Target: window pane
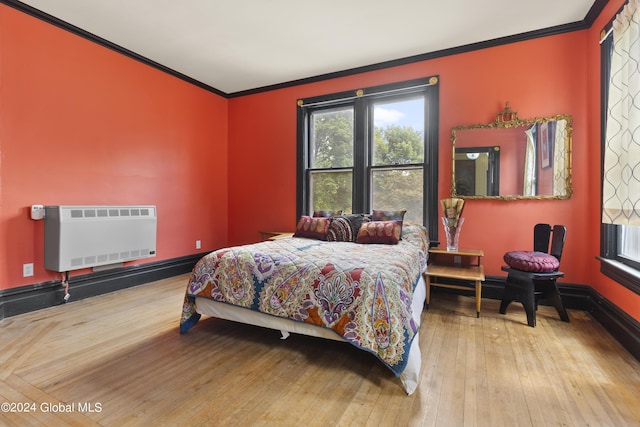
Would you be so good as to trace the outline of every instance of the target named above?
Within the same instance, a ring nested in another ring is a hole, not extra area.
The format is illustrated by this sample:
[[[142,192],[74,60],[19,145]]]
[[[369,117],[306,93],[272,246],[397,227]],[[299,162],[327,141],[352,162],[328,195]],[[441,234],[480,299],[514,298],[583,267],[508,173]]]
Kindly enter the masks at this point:
[[[412,223],[423,224],[423,168],[415,168],[413,169],[394,169],[374,170],[372,173],[372,208],[380,210],[397,210],[406,209],[405,220]]]
[[[354,115],[352,107],[318,111],[311,114],[310,127],[311,132],[310,139],[310,168],[330,168],[353,167],[354,135]]]
[[[620,246],[618,251],[621,256],[628,258],[636,262],[640,262],[640,226],[626,226],[622,225],[619,226],[620,234],[619,242]]]
[[[424,96],[418,98],[394,102],[375,102],[373,109],[374,122],[373,161],[373,166],[423,163],[424,159]]]
[[[310,172],[310,179],[311,197],[310,195],[311,212],[317,210],[342,210],[344,214],[352,212],[352,177],[353,175],[351,171],[324,171],[322,172]]]

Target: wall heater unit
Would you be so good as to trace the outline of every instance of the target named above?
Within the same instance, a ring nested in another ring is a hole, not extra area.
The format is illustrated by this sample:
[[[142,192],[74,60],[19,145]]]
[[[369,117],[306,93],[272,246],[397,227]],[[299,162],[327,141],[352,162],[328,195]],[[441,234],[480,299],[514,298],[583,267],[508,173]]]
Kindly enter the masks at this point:
[[[156,231],[157,219],[155,206],[45,206],[44,231],[44,263],[46,269],[61,272],[124,262],[156,256]]]

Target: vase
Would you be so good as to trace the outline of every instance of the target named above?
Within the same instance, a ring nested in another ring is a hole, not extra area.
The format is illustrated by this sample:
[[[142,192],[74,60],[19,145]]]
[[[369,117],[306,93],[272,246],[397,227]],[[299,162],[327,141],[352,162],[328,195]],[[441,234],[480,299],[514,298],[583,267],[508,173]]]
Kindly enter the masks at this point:
[[[464,218],[459,218],[456,220],[451,220],[445,217],[441,218],[443,224],[446,238],[447,246],[446,245],[447,251],[458,251],[459,238],[461,229],[464,222]]]

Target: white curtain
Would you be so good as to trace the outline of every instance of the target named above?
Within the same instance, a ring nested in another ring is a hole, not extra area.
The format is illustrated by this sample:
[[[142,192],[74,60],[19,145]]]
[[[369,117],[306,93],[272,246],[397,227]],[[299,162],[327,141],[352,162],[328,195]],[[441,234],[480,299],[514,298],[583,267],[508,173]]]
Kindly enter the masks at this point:
[[[613,49],[611,65],[611,75],[609,87],[608,112],[604,161],[603,197],[603,223],[630,225],[640,225],[640,15],[640,0],[630,0],[613,22]]]
[[[524,176],[523,196],[536,196],[536,144],[533,133],[535,125],[525,131],[527,139],[525,157]]]

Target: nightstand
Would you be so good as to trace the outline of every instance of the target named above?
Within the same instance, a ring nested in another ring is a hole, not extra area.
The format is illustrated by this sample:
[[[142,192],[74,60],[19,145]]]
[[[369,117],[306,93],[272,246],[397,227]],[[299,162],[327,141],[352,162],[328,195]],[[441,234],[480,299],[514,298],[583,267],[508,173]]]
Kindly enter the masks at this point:
[[[271,231],[260,231],[261,239],[262,241],[269,240],[275,240],[283,238],[292,237],[294,233],[293,232]]]
[[[485,280],[484,269],[480,262],[480,258],[485,255],[482,250],[472,249],[460,249],[456,251],[449,251],[439,248],[429,248],[430,261],[424,274],[426,285],[426,306],[428,310],[430,302],[430,291],[431,286],[462,290],[475,290],[476,305],[477,317],[480,317],[482,282]],[[453,279],[457,281],[472,282],[468,284],[459,284],[441,283],[436,280],[439,278]]]

